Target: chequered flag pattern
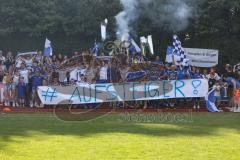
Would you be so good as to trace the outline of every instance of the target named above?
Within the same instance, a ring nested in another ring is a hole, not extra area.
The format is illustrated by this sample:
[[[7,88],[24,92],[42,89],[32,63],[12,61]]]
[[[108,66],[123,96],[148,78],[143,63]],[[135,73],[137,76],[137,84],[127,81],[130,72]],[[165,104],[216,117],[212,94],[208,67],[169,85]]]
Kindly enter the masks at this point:
[[[181,62],[185,61],[183,60],[186,59],[186,55],[184,49],[182,48],[182,44],[177,35],[174,35],[173,38],[173,54],[180,57],[180,62]]]

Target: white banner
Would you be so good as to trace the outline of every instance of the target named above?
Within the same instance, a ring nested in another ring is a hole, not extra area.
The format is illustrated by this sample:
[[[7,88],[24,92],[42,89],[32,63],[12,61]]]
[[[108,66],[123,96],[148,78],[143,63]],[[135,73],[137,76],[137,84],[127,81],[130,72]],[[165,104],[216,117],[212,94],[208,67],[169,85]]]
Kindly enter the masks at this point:
[[[188,48],[184,48],[187,58],[188,59],[190,60],[190,64],[191,66],[200,67],[207,67],[207,68],[216,66],[217,64],[218,66],[218,59],[219,51],[217,50],[206,49]]]
[[[65,87],[59,86],[42,86],[38,88],[38,94],[43,104],[51,105],[66,104],[76,104],[99,103],[105,102],[128,101],[151,100],[163,99],[178,98],[206,97],[208,90],[208,81],[203,79],[197,79],[193,80],[186,80],[166,81],[144,82],[118,83],[120,84],[79,84],[76,86],[69,86]]]

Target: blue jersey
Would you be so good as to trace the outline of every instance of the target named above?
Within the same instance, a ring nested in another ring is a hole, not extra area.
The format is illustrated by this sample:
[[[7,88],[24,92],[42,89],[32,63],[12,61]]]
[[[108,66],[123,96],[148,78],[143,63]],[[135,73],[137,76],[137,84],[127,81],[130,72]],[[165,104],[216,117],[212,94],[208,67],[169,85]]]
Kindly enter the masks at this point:
[[[166,70],[165,74],[169,75],[168,76],[168,79],[171,80],[176,80],[177,78],[177,71],[170,70]]]
[[[177,73],[177,78],[178,80],[182,80],[186,78],[186,75],[184,70],[178,70]]]
[[[199,73],[194,73],[192,79],[203,79],[203,75]]]
[[[194,79],[194,75],[195,73],[191,71],[189,73],[191,79]]]
[[[38,73],[43,71],[42,70],[41,67],[35,66],[33,66],[32,69],[34,73]]]
[[[42,85],[43,77],[39,76],[33,76],[32,79],[32,88],[37,89],[37,87]]]
[[[179,69],[177,72],[177,79],[180,80],[187,79],[189,77],[189,73],[188,70],[184,69]]]

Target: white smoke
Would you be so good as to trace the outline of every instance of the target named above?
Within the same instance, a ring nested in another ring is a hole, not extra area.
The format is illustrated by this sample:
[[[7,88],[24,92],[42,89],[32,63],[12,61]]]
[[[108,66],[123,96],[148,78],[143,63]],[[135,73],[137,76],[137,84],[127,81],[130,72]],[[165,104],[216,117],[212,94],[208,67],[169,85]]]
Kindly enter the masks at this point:
[[[117,33],[120,35],[131,32],[133,28],[131,27],[132,23],[136,21],[139,17],[144,16],[151,20],[152,24],[158,27],[163,27],[166,29],[173,31],[180,31],[185,29],[188,25],[189,20],[192,16],[193,7],[189,5],[188,0],[134,0],[120,0],[121,3],[123,7],[123,11],[119,13],[116,17],[117,29]]]
[[[189,17],[190,19],[193,15],[193,7],[188,4],[185,1],[187,0],[168,0],[166,4],[157,7],[153,7],[156,9],[151,13],[149,14],[149,18],[152,20],[153,24],[158,25],[158,26],[168,28],[168,30],[175,31],[179,31],[183,30],[188,26],[189,22]]]
[[[130,24],[131,22],[135,21],[138,17],[139,15],[137,9],[139,4],[138,0],[122,0],[120,1],[123,6],[123,9],[125,9],[116,16],[117,30],[118,33],[116,34],[123,35],[130,32],[131,29]]]

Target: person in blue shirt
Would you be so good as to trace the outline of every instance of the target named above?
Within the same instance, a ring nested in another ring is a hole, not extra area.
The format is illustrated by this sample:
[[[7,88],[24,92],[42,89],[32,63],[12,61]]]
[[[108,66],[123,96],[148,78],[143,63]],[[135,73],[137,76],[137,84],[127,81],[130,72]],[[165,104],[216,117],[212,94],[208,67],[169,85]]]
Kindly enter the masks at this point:
[[[190,79],[194,79],[194,76],[196,72],[196,68],[195,67],[191,67],[190,72],[189,70]]]
[[[224,75],[223,78],[228,85],[229,86],[233,86],[233,93],[235,93],[235,95],[231,96],[233,97],[229,97],[230,99],[230,106],[232,106],[232,109],[230,110],[235,111],[239,112],[240,110],[240,100],[238,96],[236,96],[237,91],[238,93],[240,89],[240,81],[237,79],[233,77],[227,77],[227,75]]]
[[[167,69],[165,73],[167,76],[168,77],[167,80],[176,80],[177,78],[177,70],[176,72],[177,67],[174,65],[173,65],[168,69]]]
[[[37,94],[37,90],[40,85],[41,87],[44,78],[40,75],[40,72],[36,72],[36,74],[32,76],[31,80],[32,82],[32,102],[31,107],[35,106],[37,101],[38,101],[38,105],[39,105],[39,101],[37,97],[38,97]]]
[[[17,86],[17,90],[19,102],[21,104],[19,104],[22,108],[24,106],[26,98],[27,86],[27,85],[24,81],[24,77],[20,77],[19,82]]]
[[[177,71],[177,79],[180,80],[189,79],[190,77],[190,75],[188,69],[183,67],[179,67]]]
[[[192,70],[190,72],[190,78],[193,79],[203,79],[204,78],[202,74],[200,73],[200,69],[195,67],[192,67]],[[200,109],[200,98],[194,98],[194,107],[192,108],[196,109]]]
[[[228,77],[224,79],[227,81],[228,85],[233,85],[234,89],[234,90],[239,89],[240,89],[240,84],[239,80],[236,79],[232,77]]]
[[[198,68],[196,68],[195,73],[193,73],[191,78],[194,79],[203,79],[204,78],[202,74],[200,73],[200,69]]]
[[[155,61],[154,63],[159,65],[163,65],[163,63],[160,59],[160,56],[156,56]]]

